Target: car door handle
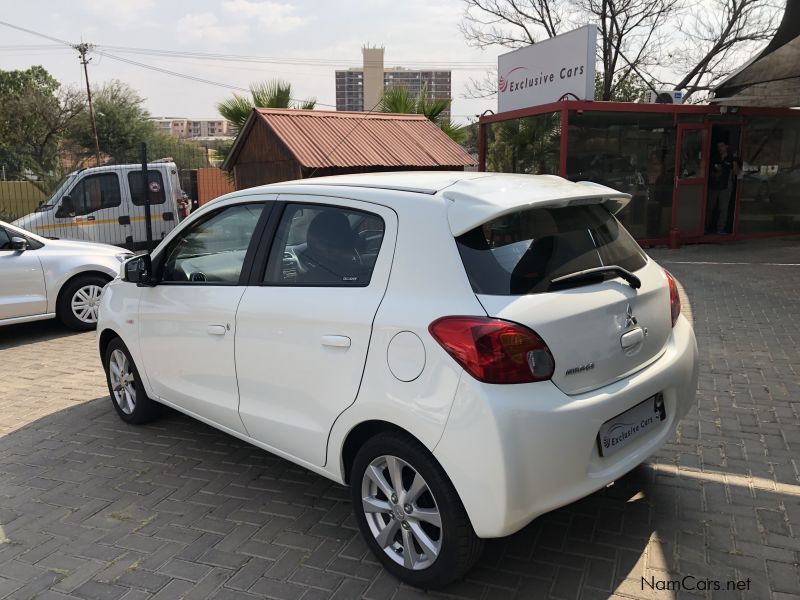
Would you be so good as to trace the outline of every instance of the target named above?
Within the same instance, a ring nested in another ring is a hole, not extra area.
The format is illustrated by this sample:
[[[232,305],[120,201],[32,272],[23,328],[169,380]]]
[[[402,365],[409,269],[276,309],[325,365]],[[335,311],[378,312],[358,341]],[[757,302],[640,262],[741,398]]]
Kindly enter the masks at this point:
[[[349,348],[351,344],[351,340],[348,336],[334,335],[324,335],[321,339],[321,343],[325,346],[345,348]]]
[[[207,326],[207,333],[210,335],[225,335],[227,329],[225,325],[212,324]]]

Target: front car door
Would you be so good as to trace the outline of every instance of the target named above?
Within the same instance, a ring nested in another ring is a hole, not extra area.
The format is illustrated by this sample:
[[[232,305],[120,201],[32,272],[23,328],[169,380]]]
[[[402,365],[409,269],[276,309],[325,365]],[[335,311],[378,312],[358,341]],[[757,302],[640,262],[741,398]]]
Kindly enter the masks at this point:
[[[155,395],[180,409],[234,431],[245,433],[238,411],[238,393],[234,360],[235,313],[245,288],[246,268],[256,244],[253,238],[269,203],[259,201],[226,205],[205,214],[178,233],[153,259],[153,271],[157,280],[155,287],[143,288],[139,308],[140,345],[145,371]]]
[[[62,200],[54,215],[56,224],[55,236],[60,237],[113,244],[122,244],[126,238],[119,224],[119,215],[123,205],[119,175],[117,172],[105,172],[88,175],[80,179]]]
[[[10,230],[0,226],[0,320],[21,317],[43,314],[47,312],[47,297],[43,270],[35,249],[30,249],[23,251],[16,251],[11,249],[11,237],[17,234]]]
[[[236,359],[240,398],[240,414],[250,436],[271,448],[315,465],[324,465],[328,434],[337,416],[355,401],[365,364],[374,317],[387,287],[396,239],[397,217],[391,209],[369,203],[341,199],[280,195],[282,209],[264,271],[256,274],[259,284],[246,288],[236,316]]]

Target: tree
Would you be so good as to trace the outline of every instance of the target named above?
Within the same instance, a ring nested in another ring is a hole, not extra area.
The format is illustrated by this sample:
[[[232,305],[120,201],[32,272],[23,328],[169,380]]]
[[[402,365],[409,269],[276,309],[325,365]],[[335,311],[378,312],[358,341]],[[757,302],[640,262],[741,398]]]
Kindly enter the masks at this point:
[[[559,169],[559,153],[561,130],[560,113],[551,113],[526,118],[510,120],[491,124],[487,129],[487,140],[486,163],[489,171],[518,173],[539,174],[557,173]]]
[[[755,43],[771,40],[779,24],[779,12],[774,5],[762,0],[708,0],[706,10],[693,12],[693,18],[687,18],[681,23],[682,45],[668,55],[669,60],[679,66],[684,75],[680,80],[668,83],[676,89],[686,90],[684,100],[697,93],[707,92],[728,75],[733,67],[749,57],[749,52],[741,52],[742,49],[752,48]]]
[[[310,110],[316,106],[316,98],[309,98],[298,103],[292,99],[292,87],[290,83],[276,79],[251,85],[249,98],[235,94],[230,98],[217,104],[217,111],[233,125],[236,132],[240,131],[249,117],[253,108],[296,108]]]
[[[712,83],[735,66],[734,58],[753,50],[757,42],[771,38],[778,23],[773,0],[698,0],[703,6],[689,4],[688,0],[463,0],[466,8],[460,29],[469,43],[477,47],[501,46],[513,48],[535,43],[588,23],[596,23],[598,27],[598,58],[602,82],[597,99],[612,100],[628,93],[617,93],[617,88],[626,88],[632,79],[648,86],[669,85],[684,91],[684,99],[708,90]],[[495,93],[496,82],[488,80],[473,82],[467,93],[475,98]],[[681,71],[678,81],[672,82],[662,72],[666,69]]]
[[[82,98],[76,90],[62,87],[42,66],[35,66],[23,71],[0,71],[0,164],[4,166],[7,177],[23,177],[44,180],[58,170],[58,142],[67,127],[83,110]]]
[[[633,74],[614,82],[612,95],[608,100],[622,102],[636,102],[648,98],[650,92],[655,85],[655,82],[647,82],[637,75]],[[595,100],[602,100],[604,93],[604,76],[600,73],[596,73],[595,80]]]
[[[587,23],[597,23],[599,38],[598,53],[603,81],[601,99],[608,100],[613,98],[616,87],[624,84],[630,75],[641,75],[642,70],[656,63],[663,27],[676,8],[678,0],[525,0],[464,0],[467,8],[460,28],[470,44],[479,47],[498,45],[508,47],[518,47],[538,42]]]
[[[443,116],[444,111],[450,108],[452,100],[448,98],[430,98],[427,90],[427,86],[423,85],[418,95],[412,96],[408,88],[403,86],[395,86],[385,89],[384,94],[378,107],[378,111],[388,113],[413,114],[423,115],[438,126],[452,139],[458,143],[462,143],[466,139],[467,133],[460,127],[454,124],[450,119]]]
[[[171,159],[175,162],[179,172],[209,166],[208,151],[205,147],[193,141],[177,139],[172,136],[156,132],[146,140],[148,160]],[[133,162],[139,162],[140,156],[133,157]]]
[[[139,158],[139,150],[141,142],[147,142],[156,136],[156,128],[144,106],[145,99],[127,84],[118,80],[113,80],[92,91],[98,138],[101,152],[113,162],[136,162]],[[72,146],[74,151],[86,156],[93,154],[94,142],[89,113],[85,111],[71,123],[65,141]]]

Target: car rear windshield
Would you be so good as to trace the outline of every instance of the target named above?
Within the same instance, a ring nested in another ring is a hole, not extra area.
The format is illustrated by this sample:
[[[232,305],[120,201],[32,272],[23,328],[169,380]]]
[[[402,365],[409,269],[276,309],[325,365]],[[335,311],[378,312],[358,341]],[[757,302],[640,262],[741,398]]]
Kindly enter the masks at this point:
[[[638,245],[608,210],[601,205],[594,204],[557,208],[539,208],[524,210],[501,217],[475,228],[456,238],[458,248],[473,289],[476,293],[492,295],[521,295],[548,292],[553,279],[587,269],[603,266],[616,265],[633,272],[646,265],[646,257]]]

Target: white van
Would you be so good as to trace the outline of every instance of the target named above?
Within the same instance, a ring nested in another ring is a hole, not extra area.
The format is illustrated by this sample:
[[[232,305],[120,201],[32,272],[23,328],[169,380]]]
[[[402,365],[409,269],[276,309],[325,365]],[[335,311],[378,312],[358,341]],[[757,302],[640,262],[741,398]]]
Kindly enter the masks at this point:
[[[56,188],[51,197],[38,207],[36,211],[13,222],[17,226],[45,237],[107,243],[132,248],[146,245],[146,228],[145,205],[149,197],[153,240],[157,244],[181,219],[182,194],[175,162],[155,162],[148,164],[147,196],[143,193],[141,165],[134,164],[106,166],[83,169],[69,174]]]

